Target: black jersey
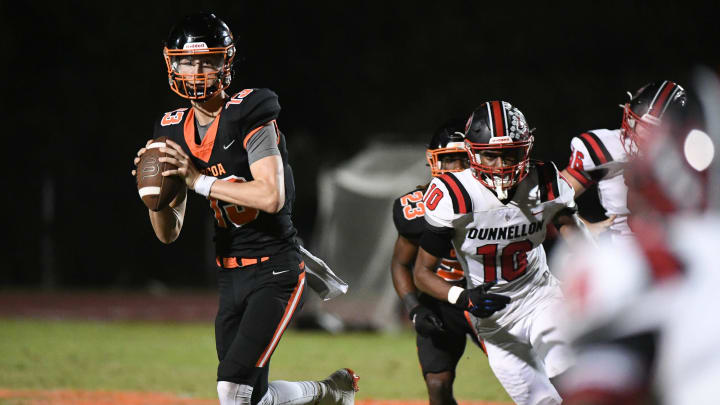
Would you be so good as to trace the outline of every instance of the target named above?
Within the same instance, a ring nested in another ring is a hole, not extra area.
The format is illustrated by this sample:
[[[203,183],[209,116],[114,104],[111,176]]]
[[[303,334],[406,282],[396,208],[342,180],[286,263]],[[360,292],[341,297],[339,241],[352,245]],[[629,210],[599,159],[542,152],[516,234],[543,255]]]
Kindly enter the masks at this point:
[[[415,245],[419,245],[420,238],[426,227],[426,222],[424,218],[425,212],[425,206],[423,201],[424,193],[424,189],[415,189],[403,195],[394,201],[393,206],[393,220],[398,233]],[[457,285],[464,286],[464,273],[462,268],[456,257],[455,252],[448,240],[447,254],[442,259],[441,263],[435,270],[436,274],[447,281]]]
[[[154,138],[166,136],[179,144],[201,173],[227,181],[244,182],[253,180],[248,161],[247,143],[265,124],[277,125],[275,121],[280,111],[277,95],[269,89],[245,89],[228,99],[200,142],[197,135],[193,108],[181,108],[164,114],[155,124]],[[255,257],[268,256],[295,249],[294,238],[296,231],[291,220],[292,205],[295,197],[294,180],[288,158],[284,135],[277,129],[277,141],[284,167],[285,201],[283,208],[276,214],[267,213],[254,208],[248,208],[210,198],[209,203],[215,222],[215,234],[216,254],[221,257]]]

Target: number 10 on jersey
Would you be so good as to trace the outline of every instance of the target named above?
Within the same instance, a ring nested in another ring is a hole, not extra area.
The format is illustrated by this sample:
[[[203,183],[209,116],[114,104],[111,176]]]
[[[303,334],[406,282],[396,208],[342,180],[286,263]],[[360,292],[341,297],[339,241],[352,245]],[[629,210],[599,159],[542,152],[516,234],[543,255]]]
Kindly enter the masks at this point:
[[[484,264],[484,283],[497,281],[497,269],[499,264],[501,279],[508,281],[512,281],[523,275],[527,268],[527,252],[533,248],[532,243],[528,240],[512,242],[498,251],[498,244],[490,244],[481,246],[477,248],[477,255],[482,256],[482,261]]]

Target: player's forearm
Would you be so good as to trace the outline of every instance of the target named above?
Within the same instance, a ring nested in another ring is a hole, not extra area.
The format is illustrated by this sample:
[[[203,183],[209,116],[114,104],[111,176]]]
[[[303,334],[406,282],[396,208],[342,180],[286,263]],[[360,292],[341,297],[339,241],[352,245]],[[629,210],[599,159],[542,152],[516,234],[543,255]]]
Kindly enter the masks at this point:
[[[418,291],[414,284],[412,274],[412,269],[409,265],[393,262],[391,269],[392,278],[394,287],[406,310],[409,312],[419,305],[418,295]]]
[[[167,244],[174,242],[178,237],[182,228],[185,213],[186,201],[186,189],[183,188],[178,194],[178,196],[172,201],[170,205],[159,211],[148,210],[151,224],[156,235],[161,242]]]
[[[412,269],[414,263],[417,256],[418,249],[417,245],[411,242],[402,235],[398,235],[397,239],[394,246],[390,269],[393,284],[398,295],[402,300],[409,294],[415,294],[417,290],[413,282]]]
[[[276,213],[280,211],[284,205],[285,199],[284,181],[275,181],[271,182],[261,179],[243,183],[238,183],[222,180],[218,180],[214,182],[210,190],[210,197],[223,201],[246,207],[259,209],[266,212],[272,213]]]
[[[575,198],[577,198],[582,194],[583,194],[586,189],[581,183],[577,180],[565,169],[560,173],[566,180],[570,184],[574,191]]]
[[[271,155],[257,160],[250,165],[250,170],[254,180],[246,182],[238,182],[223,180],[215,180],[209,191],[209,197],[245,207],[254,208],[270,213],[277,213],[283,208],[285,201],[285,186],[283,161],[279,155]]]
[[[414,282],[418,289],[441,301],[447,301],[448,293],[451,286],[439,277],[438,278],[430,268],[423,266],[417,266],[417,264],[413,272],[414,278]]]
[[[394,287],[398,295],[401,299],[410,293],[418,293],[414,283],[412,273],[412,268],[410,264],[401,263],[394,260],[391,263],[391,274]]]
[[[434,270],[438,265],[440,258],[434,256],[423,249],[419,248],[418,256],[413,269],[413,275],[414,283],[418,289],[430,295],[439,300],[446,301],[451,285],[439,277],[435,275]]]

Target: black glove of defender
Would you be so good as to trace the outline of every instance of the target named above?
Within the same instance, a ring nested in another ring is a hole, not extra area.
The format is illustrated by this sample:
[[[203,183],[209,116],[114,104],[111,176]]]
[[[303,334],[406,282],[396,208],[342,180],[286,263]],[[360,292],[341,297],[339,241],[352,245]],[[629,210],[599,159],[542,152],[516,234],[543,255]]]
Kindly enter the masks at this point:
[[[510,301],[510,297],[503,295],[486,292],[496,283],[487,283],[471,289],[464,290],[459,296],[455,304],[456,307],[465,310],[478,317],[485,318],[489,317],[506,306]]]
[[[430,309],[422,305],[417,305],[410,311],[409,316],[414,325],[416,332],[423,336],[430,336],[444,332],[443,324],[439,317]]]

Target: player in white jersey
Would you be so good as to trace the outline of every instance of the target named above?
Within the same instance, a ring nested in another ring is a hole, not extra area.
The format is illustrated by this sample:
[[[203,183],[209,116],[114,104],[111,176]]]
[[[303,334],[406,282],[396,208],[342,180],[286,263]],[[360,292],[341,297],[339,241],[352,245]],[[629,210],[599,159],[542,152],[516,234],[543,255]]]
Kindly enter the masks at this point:
[[[459,173],[446,173],[433,179],[424,197],[427,226],[422,236],[414,273],[415,282],[419,289],[470,312],[477,332],[485,343],[491,368],[513,400],[520,404],[556,404],[562,401],[550,379],[562,373],[573,363],[565,338],[558,333],[552,307],[563,299],[559,283],[549,271],[543,246],[547,225],[552,221],[558,225],[562,234],[567,234],[567,225],[574,226],[578,223],[572,188],[560,174],[553,163],[531,162],[528,157],[534,139],[522,112],[505,101],[491,101],[483,104],[474,111],[466,126],[465,143],[471,167]],[[436,276],[433,272],[449,240],[452,244],[466,274],[467,289],[452,285]]]
[[[683,88],[673,81],[661,80],[647,84],[638,90],[623,107],[624,111],[621,128],[612,130],[604,129],[597,129],[583,133],[571,140],[571,155],[569,163],[562,173],[574,188],[576,198],[586,190],[596,184],[600,202],[608,219],[594,224],[586,223],[593,233],[600,233],[608,227],[614,240],[626,240],[632,234],[627,222],[629,211],[627,207],[627,187],[623,179],[623,170],[630,156],[635,154],[646,133],[658,124],[664,115],[670,110],[684,108],[686,101],[686,94]]]
[[[718,160],[720,127],[707,132],[700,131],[692,110],[678,115],[667,116],[640,148],[641,153],[627,165],[624,176],[629,188],[628,201],[631,211],[630,222],[635,238],[624,244],[615,244],[609,240],[601,241],[598,247],[576,250],[569,255],[554,256],[564,258],[565,263],[554,263],[566,287],[568,316],[565,328],[578,349],[577,364],[561,381],[561,389],[568,404],[714,404],[720,397],[720,352],[716,349],[720,335],[720,322],[711,312],[720,305],[717,286],[720,282],[716,251],[720,243],[720,165]],[[715,87],[712,114],[716,121],[720,116],[720,87],[713,79],[709,84],[705,78],[703,87]]]

